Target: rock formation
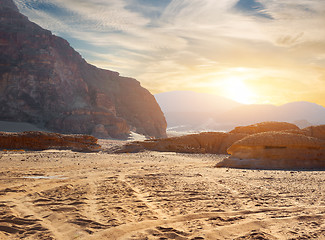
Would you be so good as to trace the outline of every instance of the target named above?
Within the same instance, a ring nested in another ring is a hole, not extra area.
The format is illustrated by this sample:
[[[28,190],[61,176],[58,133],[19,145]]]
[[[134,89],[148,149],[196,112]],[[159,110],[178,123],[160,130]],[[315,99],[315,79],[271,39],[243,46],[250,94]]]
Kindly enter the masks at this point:
[[[239,133],[254,134],[263,132],[274,131],[296,130],[298,130],[300,128],[293,124],[285,122],[262,122],[260,123],[259,123],[247,126],[240,126],[235,128],[234,130],[230,131],[230,133]]]
[[[147,150],[166,152],[193,153],[202,153],[223,154],[227,154],[226,150],[235,142],[240,139],[244,138],[248,134],[235,133],[211,132],[205,132],[198,134],[193,134],[184,136],[168,138],[160,139],[149,140],[140,142],[132,142],[125,145],[120,148],[114,149],[113,148],[113,152],[117,153],[136,152]]]
[[[266,122],[244,127],[237,128],[229,133],[215,132],[208,132],[177,137],[150,140],[139,142],[132,142],[120,147],[114,148],[109,151],[119,153],[137,152],[147,150],[167,152],[194,153],[228,154],[232,155],[216,165],[218,167],[248,168],[259,169],[325,169],[325,125],[309,127],[304,129],[300,129],[292,124],[286,123]],[[270,131],[275,128],[279,131]]]
[[[316,126],[312,126],[302,129],[304,135],[305,134],[307,136],[314,137],[320,139],[325,140],[325,125],[320,125]]]
[[[317,126],[312,126],[301,129],[294,129],[282,131],[282,132],[298,134],[307,136],[312,137],[314,137],[320,139],[325,140],[325,125],[319,125]]]
[[[293,132],[299,134],[305,135],[310,131],[305,130],[301,130],[293,124],[282,122],[264,122],[248,126],[238,127],[228,133],[218,132],[205,132],[198,134],[194,134],[177,137],[150,140],[144,141],[132,142],[112,150],[117,153],[130,152],[137,152],[147,150],[166,152],[196,153],[227,154],[227,150],[233,143],[246,137],[261,132],[265,132],[275,130]]]
[[[20,150],[20,149],[27,150],[43,150],[50,149],[69,150],[87,152],[97,151],[100,150],[100,146],[97,144],[97,140],[95,137],[87,135],[67,135],[55,133],[39,132],[32,132],[12,133],[0,132],[0,149],[13,150],[13,149]]]
[[[234,143],[228,150],[230,157],[217,164],[217,167],[251,168],[272,169],[316,169],[325,168],[325,141],[314,137],[304,136],[306,135],[281,132],[265,132],[248,136]]]
[[[153,96],[134,79],[119,76],[118,73],[97,68],[89,64],[71,47],[67,41],[54,35],[50,32],[31,22],[24,15],[20,14],[12,0],[0,0],[0,120],[9,121],[22,121],[37,124],[56,132],[69,133],[97,134],[101,137],[122,137],[129,133],[130,129],[144,135],[156,137],[164,137],[167,124],[159,106]]]

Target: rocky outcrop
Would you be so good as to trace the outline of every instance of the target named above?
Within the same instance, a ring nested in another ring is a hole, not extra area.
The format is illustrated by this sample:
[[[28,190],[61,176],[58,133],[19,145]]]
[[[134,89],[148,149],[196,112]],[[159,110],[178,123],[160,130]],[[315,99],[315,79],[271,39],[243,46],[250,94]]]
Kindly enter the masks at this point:
[[[325,141],[314,137],[304,136],[306,135],[281,132],[265,132],[248,136],[234,143],[228,150],[230,157],[217,164],[217,167],[251,168],[264,169],[325,169]]]
[[[98,134],[102,137],[113,137],[117,138],[126,136],[131,129],[141,134],[154,137],[165,137],[167,124],[159,106],[152,95],[145,89],[141,87],[139,82],[131,78],[121,77],[118,73],[97,68],[89,64],[71,47],[67,41],[54,35],[50,32],[31,22],[19,12],[12,0],[0,0],[0,120],[28,122],[62,133]]]
[[[325,140],[325,125],[319,125],[317,126],[312,126],[302,129],[303,134],[307,136],[314,137],[320,139]]]
[[[132,152],[137,152],[147,150],[166,152],[195,153],[227,154],[227,149],[232,146],[232,144],[250,135],[260,132],[265,132],[275,130],[299,131],[300,134],[306,134],[293,124],[282,122],[265,122],[243,127],[238,127],[228,133],[220,132],[206,132],[198,134],[194,134],[177,137],[149,140],[141,142],[132,142],[112,150],[117,153]]]
[[[13,149],[18,150],[22,149],[25,150],[43,150],[50,149],[69,150],[87,152],[99,151],[101,147],[97,144],[97,140],[95,137],[87,135],[67,135],[55,133],[39,132],[32,132],[12,133],[0,132],[0,149],[13,150]]]
[[[314,137],[320,139],[325,140],[325,125],[320,125],[316,126],[311,126],[306,128],[300,129],[294,129],[282,131],[283,132],[297,134],[303,135],[311,137]]]
[[[111,149],[112,152],[119,153],[137,152],[146,150],[168,152],[191,153],[229,154],[232,155],[216,165],[218,167],[248,168],[259,169],[325,169],[325,125],[312,127],[301,129],[292,124],[282,123],[262,123],[251,126],[238,128],[229,133],[215,132],[209,132],[170,138],[149,140],[141,142],[132,142],[120,147]],[[276,129],[279,131],[271,131],[271,129]]]
[[[274,131],[296,130],[298,130],[300,128],[293,124],[285,122],[260,122],[262,123],[252,124],[254,125],[242,126],[237,127],[233,130],[229,132],[232,133],[237,133],[254,134],[263,132]]]
[[[129,143],[121,147],[116,148],[111,151],[118,153],[137,152],[147,150],[166,152],[193,153],[202,153],[223,154],[227,154],[226,150],[235,142],[240,139],[244,138],[248,134],[238,134],[232,133],[232,134],[220,132],[204,132],[206,133],[194,134],[177,137],[150,140],[134,142]]]

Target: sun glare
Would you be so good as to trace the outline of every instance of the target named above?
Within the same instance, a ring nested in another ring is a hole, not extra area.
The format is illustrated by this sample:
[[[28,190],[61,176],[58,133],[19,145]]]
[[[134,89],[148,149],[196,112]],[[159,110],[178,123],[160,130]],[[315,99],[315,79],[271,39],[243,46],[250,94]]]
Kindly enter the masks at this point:
[[[224,92],[224,96],[240,103],[247,104],[251,104],[255,102],[254,99],[256,98],[256,94],[246,85],[244,81],[238,78],[232,77],[225,79],[224,83],[222,87],[222,88]]]

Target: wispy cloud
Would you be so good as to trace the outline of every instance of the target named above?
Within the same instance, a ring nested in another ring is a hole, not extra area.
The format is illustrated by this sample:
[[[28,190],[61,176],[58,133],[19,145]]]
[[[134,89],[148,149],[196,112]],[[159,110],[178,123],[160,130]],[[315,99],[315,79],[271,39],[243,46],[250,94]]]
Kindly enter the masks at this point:
[[[214,90],[222,94],[222,87],[208,87],[221,85],[227,77],[219,72],[240,67],[249,69],[251,73],[237,76],[250,84],[259,84],[275,90],[280,87],[281,79],[291,86],[298,95],[308,97],[306,90],[313,91],[312,86],[308,87],[308,82],[324,82],[325,54],[325,2],[321,0],[282,0],[160,0],[75,0],[15,0],[22,12],[39,24],[66,38],[91,62],[102,67],[118,71],[123,75],[135,77],[146,87],[153,92],[196,88],[203,91]],[[294,82],[304,82],[304,88],[296,88]],[[272,83],[262,85],[268,80]],[[234,71],[227,74],[239,74]],[[278,80],[274,80],[274,71]]]

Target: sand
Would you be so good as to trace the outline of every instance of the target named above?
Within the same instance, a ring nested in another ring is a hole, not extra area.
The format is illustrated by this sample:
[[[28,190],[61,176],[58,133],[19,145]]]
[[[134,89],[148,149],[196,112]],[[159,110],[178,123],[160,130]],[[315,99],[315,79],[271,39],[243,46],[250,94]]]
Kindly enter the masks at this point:
[[[103,152],[95,153],[79,153],[68,151],[47,150],[40,152],[0,152],[0,239],[56,239],[60,240],[79,239],[130,239],[135,240],[154,239],[158,240],[171,239],[181,240],[218,239],[325,239],[325,173],[320,171],[272,171],[214,168],[215,164],[225,157],[221,155],[182,154],[153,152],[114,155]],[[106,148],[121,143],[120,141],[106,142]]]

